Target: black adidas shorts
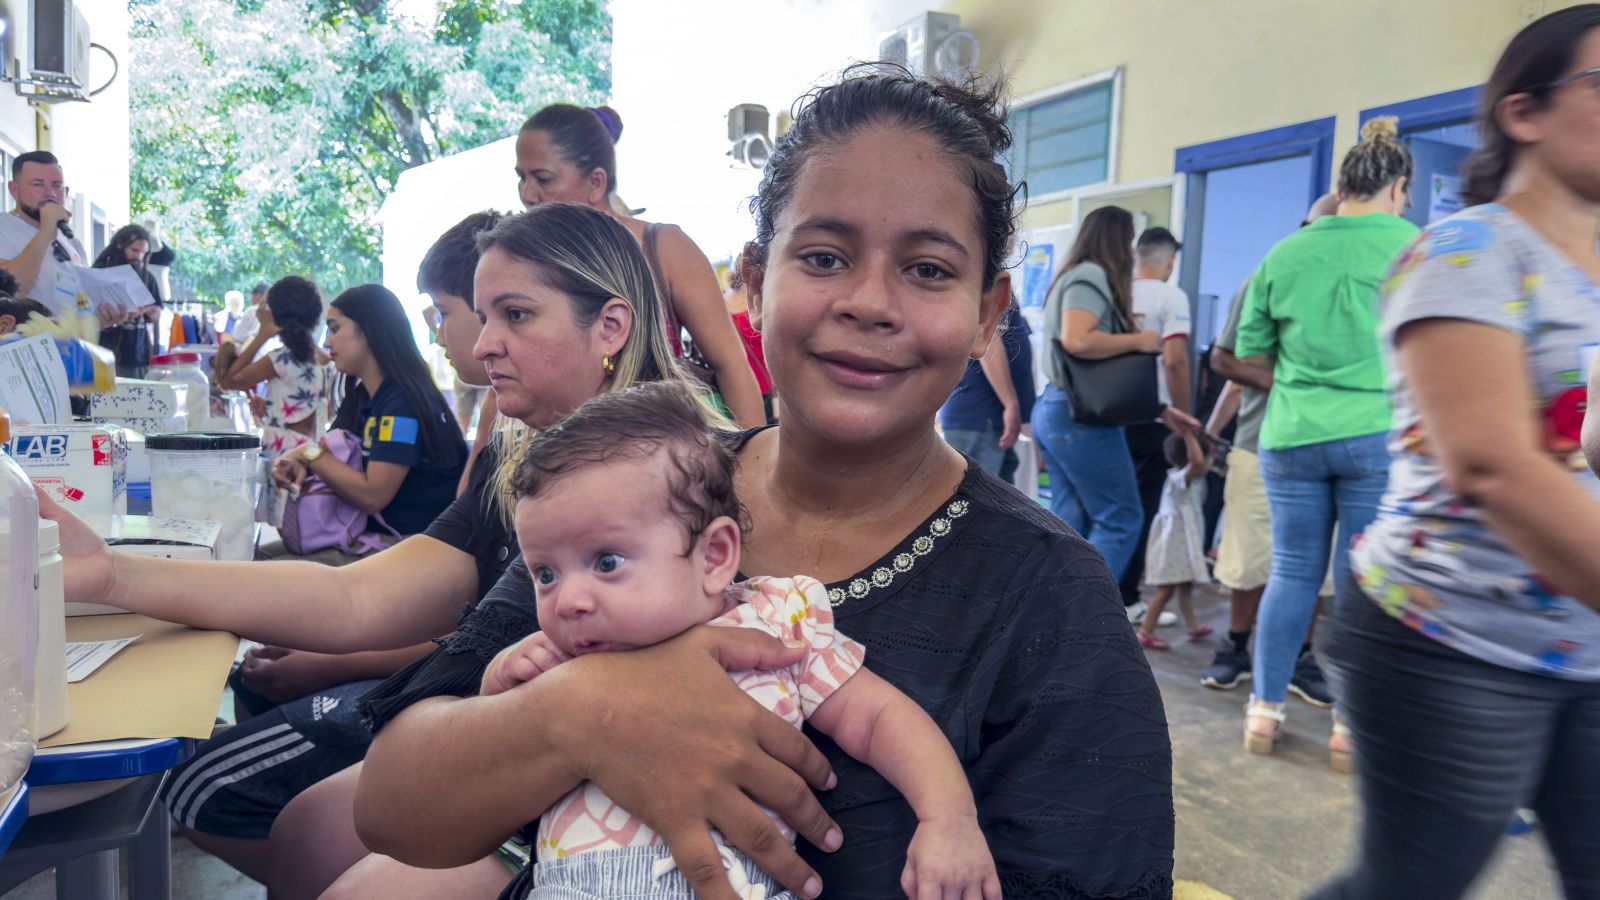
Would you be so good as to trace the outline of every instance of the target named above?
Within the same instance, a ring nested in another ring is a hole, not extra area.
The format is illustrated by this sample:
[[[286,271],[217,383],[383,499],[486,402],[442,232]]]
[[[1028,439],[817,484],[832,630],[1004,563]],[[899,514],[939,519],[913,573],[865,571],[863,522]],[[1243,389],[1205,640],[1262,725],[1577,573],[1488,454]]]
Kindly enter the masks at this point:
[[[383,681],[375,678],[339,686],[268,709],[215,739],[204,742],[196,755],[174,770],[163,791],[163,799],[175,819],[188,829],[218,836],[245,839],[266,839],[278,814],[297,795],[322,780],[362,760],[373,737],[356,708],[359,699]],[[241,697],[251,707],[253,698]]]

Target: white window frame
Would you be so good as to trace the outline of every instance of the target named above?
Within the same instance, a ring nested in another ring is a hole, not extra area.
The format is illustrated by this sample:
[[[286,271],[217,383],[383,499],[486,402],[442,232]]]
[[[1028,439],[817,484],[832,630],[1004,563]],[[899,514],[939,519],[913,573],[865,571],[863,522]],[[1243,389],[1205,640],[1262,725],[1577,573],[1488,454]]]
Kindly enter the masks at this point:
[[[1018,112],[1059,97],[1108,82],[1112,85],[1107,146],[1107,172],[1105,180],[1068,189],[1029,197],[1027,205],[1052,203],[1071,200],[1087,192],[1101,191],[1117,187],[1118,163],[1120,152],[1120,116],[1123,100],[1123,67],[1117,67],[1089,75],[1023,96],[1012,103],[1012,113]]]

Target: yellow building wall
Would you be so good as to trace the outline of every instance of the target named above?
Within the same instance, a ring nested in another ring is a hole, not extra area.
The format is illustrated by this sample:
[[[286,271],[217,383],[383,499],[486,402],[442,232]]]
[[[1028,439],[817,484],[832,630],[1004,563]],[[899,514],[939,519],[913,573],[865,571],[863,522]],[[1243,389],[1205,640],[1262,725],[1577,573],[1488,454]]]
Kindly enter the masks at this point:
[[[1172,175],[1175,148],[1335,115],[1338,119],[1334,165],[1356,138],[1361,109],[1481,84],[1507,40],[1530,19],[1573,3],[1533,0],[1083,0],[945,0],[939,9],[961,15],[963,28],[979,36],[984,68],[1003,67],[1016,98],[1120,66],[1124,75],[1116,181],[1124,183]],[[1029,211],[1029,225],[1070,217],[1070,203],[1053,203]]]

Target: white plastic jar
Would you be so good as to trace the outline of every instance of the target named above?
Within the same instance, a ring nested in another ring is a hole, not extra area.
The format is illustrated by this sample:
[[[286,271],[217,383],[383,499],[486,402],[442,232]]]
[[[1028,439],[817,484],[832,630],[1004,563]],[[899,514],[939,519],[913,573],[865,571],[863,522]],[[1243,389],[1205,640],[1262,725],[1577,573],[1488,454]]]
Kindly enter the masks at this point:
[[[35,697],[34,687],[38,636],[38,561],[39,511],[31,480],[9,454],[10,419],[0,410],[0,793],[8,790],[20,780],[29,767],[34,751],[33,725]]]
[[[191,352],[175,352],[151,357],[151,366],[146,377],[150,380],[168,383],[182,383],[190,386],[186,396],[188,431],[202,431],[210,414],[210,380],[201,367],[201,355]]]
[[[153,516],[211,520],[221,524],[218,559],[244,561],[254,558],[255,509],[260,483],[258,478],[260,439],[254,435],[226,432],[188,432],[146,436],[146,448],[151,470],[152,510]]]
[[[39,565],[39,640],[35,667],[36,725],[33,734],[35,741],[43,740],[62,730],[68,723],[67,675],[64,590],[64,560],[60,553],[59,526],[55,521],[40,519],[38,533]]]

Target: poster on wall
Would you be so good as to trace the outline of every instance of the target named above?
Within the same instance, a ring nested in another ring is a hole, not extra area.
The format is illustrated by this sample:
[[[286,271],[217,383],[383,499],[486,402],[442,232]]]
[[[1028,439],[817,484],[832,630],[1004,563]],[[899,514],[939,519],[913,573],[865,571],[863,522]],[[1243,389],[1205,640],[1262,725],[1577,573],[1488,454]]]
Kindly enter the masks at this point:
[[[1043,308],[1047,291],[1054,272],[1053,243],[1038,243],[1029,246],[1022,268],[1022,293],[1021,304],[1024,309]]]
[[[1460,211],[1465,206],[1461,194],[1461,179],[1457,176],[1435,173],[1431,177],[1430,205],[1428,220],[1430,224]]]

